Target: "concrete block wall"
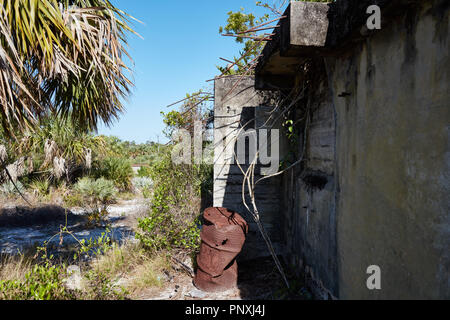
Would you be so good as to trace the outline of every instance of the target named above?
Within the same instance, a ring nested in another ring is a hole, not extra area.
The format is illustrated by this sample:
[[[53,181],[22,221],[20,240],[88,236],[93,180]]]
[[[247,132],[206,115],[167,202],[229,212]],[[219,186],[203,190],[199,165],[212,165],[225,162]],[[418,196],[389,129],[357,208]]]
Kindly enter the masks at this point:
[[[244,205],[242,198],[242,190],[243,174],[236,162],[232,163],[230,161],[233,157],[233,150],[237,155],[236,144],[236,137],[242,130],[259,129],[266,121],[268,114],[274,107],[270,105],[270,100],[265,93],[255,90],[254,77],[248,77],[230,76],[215,81],[214,133],[215,137],[214,191],[214,199],[213,206],[218,207],[225,207],[235,211],[244,217],[251,227],[240,259],[252,259],[269,255],[267,248],[252,217]],[[280,210],[280,178],[271,178],[260,183],[256,188],[256,201],[262,221],[272,240],[277,251],[280,252],[280,226],[281,222],[279,214]],[[258,165],[255,171],[255,180],[261,178],[261,165]],[[242,170],[247,170],[251,160],[247,154],[247,160],[245,164],[241,164]],[[247,203],[251,209],[250,199],[246,197]],[[224,147],[227,151],[223,152]]]

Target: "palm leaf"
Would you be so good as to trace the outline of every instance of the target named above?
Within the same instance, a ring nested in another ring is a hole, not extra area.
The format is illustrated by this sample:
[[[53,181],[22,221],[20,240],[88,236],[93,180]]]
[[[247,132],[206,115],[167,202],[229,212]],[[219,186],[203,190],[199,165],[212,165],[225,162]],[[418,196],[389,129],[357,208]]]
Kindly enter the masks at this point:
[[[32,128],[38,119],[50,112],[62,117],[69,117],[81,127],[87,130],[96,130],[100,120],[109,126],[123,111],[121,100],[129,94],[132,81],[125,76],[125,71],[130,72],[122,56],[130,56],[125,48],[127,32],[134,32],[129,25],[132,18],[105,0],[0,0],[0,124],[5,134],[10,135],[16,130],[22,131]]]

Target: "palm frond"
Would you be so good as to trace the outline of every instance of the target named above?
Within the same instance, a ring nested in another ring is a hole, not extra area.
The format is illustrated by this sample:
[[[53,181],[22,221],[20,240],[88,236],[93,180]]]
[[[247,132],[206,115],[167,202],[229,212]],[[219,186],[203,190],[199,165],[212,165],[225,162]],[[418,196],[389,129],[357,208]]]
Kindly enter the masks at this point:
[[[129,24],[131,18],[106,0],[0,0],[0,113],[1,125],[6,134],[11,134],[14,129],[22,131],[36,124],[36,120],[50,112],[63,117],[71,116],[76,124],[90,130],[96,130],[99,120],[108,125],[124,110],[121,100],[129,94],[132,82],[125,74],[131,72],[124,60],[124,56],[131,60],[125,48],[127,44],[126,36],[128,32],[133,32]]]

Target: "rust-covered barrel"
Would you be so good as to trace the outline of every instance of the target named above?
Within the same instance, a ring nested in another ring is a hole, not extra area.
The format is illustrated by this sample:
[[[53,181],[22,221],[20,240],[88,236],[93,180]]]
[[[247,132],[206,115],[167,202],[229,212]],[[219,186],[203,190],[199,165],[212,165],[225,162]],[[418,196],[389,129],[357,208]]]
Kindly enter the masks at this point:
[[[197,258],[197,263],[198,267],[194,281],[195,286],[204,291],[211,292],[224,291],[233,288],[237,286],[238,270],[236,259],[237,255],[241,252],[248,230],[248,225],[244,219],[238,214],[225,208],[207,208],[203,215],[205,223],[201,232],[201,242],[200,251]]]

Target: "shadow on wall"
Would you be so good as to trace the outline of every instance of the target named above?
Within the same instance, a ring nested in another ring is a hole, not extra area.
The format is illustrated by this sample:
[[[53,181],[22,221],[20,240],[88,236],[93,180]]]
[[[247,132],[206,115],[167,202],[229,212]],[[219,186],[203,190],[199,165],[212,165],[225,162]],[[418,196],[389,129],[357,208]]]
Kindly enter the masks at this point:
[[[240,163],[240,167],[235,163],[221,168],[222,172],[215,172],[215,192],[223,195],[221,206],[237,212],[244,218],[249,225],[249,232],[242,252],[238,258],[238,261],[246,260],[270,256],[270,254],[251,213],[247,209],[244,204],[242,192],[244,175],[242,173],[241,168],[245,173],[248,169],[250,164],[253,160],[250,155],[251,143],[256,141],[247,136],[245,139],[245,163]],[[271,178],[261,182],[256,186],[255,193],[255,201],[263,224],[278,252],[279,233],[276,232],[281,224],[279,212],[279,199],[281,198],[280,189],[280,181],[276,178]],[[245,125],[245,131],[257,129],[257,109],[259,106],[240,107],[237,113],[239,117],[239,121],[228,126],[233,130],[232,134],[237,134]],[[255,181],[262,178],[261,171],[261,166],[259,163],[255,169]],[[245,186],[245,200],[247,205],[252,209],[251,200],[248,193],[248,186]],[[235,140],[232,147],[235,155],[238,155],[238,144]],[[232,108],[230,112],[235,112]]]

